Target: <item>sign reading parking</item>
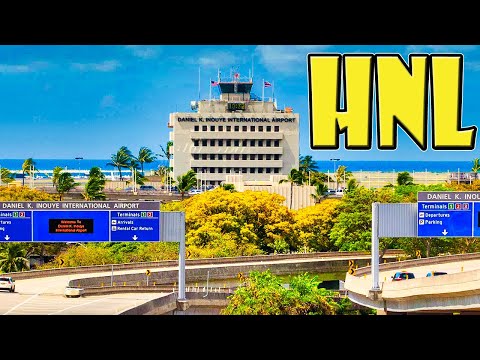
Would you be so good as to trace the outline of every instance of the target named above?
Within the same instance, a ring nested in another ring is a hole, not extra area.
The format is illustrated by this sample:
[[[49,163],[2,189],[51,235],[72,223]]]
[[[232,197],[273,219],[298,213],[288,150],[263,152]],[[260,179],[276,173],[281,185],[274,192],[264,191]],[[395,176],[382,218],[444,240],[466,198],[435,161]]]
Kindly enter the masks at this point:
[[[479,225],[480,211],[480,192],[418,192],[417,211],[418,237],[480,237],[480,229]]]
[[[156,201],[141,202],[115,201],[81,201],[77,202],[0,202],[0,242],[25,242],[29,241],[48,242],[151,242],[160,241],[160,202]]]

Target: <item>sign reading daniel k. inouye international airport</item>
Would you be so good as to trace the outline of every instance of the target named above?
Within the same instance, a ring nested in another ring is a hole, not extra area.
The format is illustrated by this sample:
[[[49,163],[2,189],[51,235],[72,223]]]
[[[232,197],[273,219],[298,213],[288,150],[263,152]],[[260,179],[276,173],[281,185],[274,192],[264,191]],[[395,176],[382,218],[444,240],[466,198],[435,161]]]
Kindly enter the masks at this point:
[[[0,202],[0,242],[25,242],[29,241],[48,242],[151,242],[160,241],[160,202],[156,201],[140,202],[130,201],[80,201],[60,202],[24,201],[18,202],[11,201],[7,202]]]

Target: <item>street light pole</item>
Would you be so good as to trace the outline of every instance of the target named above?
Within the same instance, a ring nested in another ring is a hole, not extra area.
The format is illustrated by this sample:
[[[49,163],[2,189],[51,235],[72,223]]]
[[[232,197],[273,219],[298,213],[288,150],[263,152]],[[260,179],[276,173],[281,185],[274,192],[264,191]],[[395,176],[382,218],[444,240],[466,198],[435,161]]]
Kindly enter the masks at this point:
[[[335,162],[341,160],[338,158],[331,158],[330,161],[333,161],[334,166],[333,175],[335,178],[335,192],[338,188],[338,187],[336,175],[335,172],[336,174],[336,167],[335,164],[337,163]]]
[[[79,177],[80,175],[80,160],[83,160],[83,157],[75,157],[75,160],[78,160],[78,165]]]

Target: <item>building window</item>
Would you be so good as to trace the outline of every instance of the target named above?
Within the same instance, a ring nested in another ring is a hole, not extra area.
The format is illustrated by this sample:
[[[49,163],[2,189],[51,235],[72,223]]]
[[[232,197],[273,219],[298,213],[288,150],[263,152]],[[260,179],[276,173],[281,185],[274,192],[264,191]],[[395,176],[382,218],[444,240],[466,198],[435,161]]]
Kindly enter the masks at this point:
[[[266,160],[271,160],[271,155],[269,154],[266,155]]]
[[[259,132],[263,132],[263,126],[259,126],[258,129]]]
[[[210,146],[214,147],[215,145],[215,140],[210,140]]]
[[[247,154],[243,154],[242,156],[242,160],[247,160]]]
[[[255,160],[256,159],[256,155],[254,154],[250,154],[250,160]]]
[[[250,173],[255,173],[255,168],[250,168]]]
[[[271,168],[266,168],[266,173],[271,173]]]
[[[234,160],[239,160],[240,159],[239,154],[234,154]]]
[[[198,133],[199,129],[199,126],[197,125],[195,126],[194,127],[194,131],[197,131]]]
[[[239,145],[239,140],[234,140],[234,146],[238,147]]]
[[[274,132],[279,132],[279,126],[275,126],[274,128]]]
[[[226,146],[231,146],[231,140],[226,140]]]
[[[210,160],[215,160],[215,154],[210,154]]]
[[[258,154],[258,160],[263,160],[263,154]]]
[[[258,168],[258,173],[263,173],[263,168]]]
[[[271,126],[266,126],[266,130],[267,132],[271,132]]]
[[[250,146],[253,147],[255,147],[255,140],[251,140],[250,142]]]
[[[198,160],[199,158],[199,154],[193,154],[193,156],[194,160]]]
[[[202,131],[207,131],[207,125],[203,125],[202,127]]]
[[[218,173],[223,173],[223,168],[218,168]]]
[[[242,130],[243,132],[247,132],[247,126],[242,126]]]
[[[218,129],[218,131],[223,131],[223,126],[219,126]]]
[[[251,126],[250,129],[251,132],[255,132],[255,126]]]
[[[247,140],[242,140],[242,146],[246,147],[247,145]]]
[[[226,160],[231,160],[231,154],[227,154],[226,156]]]
[[[207,160],[207,154],[202,154],[202,158],[203,160]]]
[[[227,167],[225,169],[225,173],[231,173],[231,168]]]
[[[202,140],[202,146],[207,146],[207,140]]]
[[[279,144],[279,140],[275,140],[274,142],[274,146],[277,147],[281,146]]]
[[[210,173],[215,173],[215,168],[213,167],[210,168]]]
[[[239,126],[234,126],[234,131],[237,132],[239,131]]]
[[[247,173],[247,168],[242,168],[241,171],[242,169],[242,173]]]
[[[274,173],[277,173],[275,174],[279,173],[279,168],[274,168]]]
[[[223,140],[218,140],[218,146],[223,146]]]
[[[231,126],[226,126],[226,131],[229,132],[231,131]]]
[[[194,146],[199,146],[199,140],[193,140],[194,144]]]
[[[279,160],[280,158],[280,154],[275,154],[274,156],[274,160]]]
[[[261,147],[263,147],[263,140],[259,140],[258,142],[258,146]]]
[[[267,147],[271,147],[271,140],[266,140],[266,145]]]
[[[213,125],[210,126],[210,131],[214,132],[215,130],[215,126]]]

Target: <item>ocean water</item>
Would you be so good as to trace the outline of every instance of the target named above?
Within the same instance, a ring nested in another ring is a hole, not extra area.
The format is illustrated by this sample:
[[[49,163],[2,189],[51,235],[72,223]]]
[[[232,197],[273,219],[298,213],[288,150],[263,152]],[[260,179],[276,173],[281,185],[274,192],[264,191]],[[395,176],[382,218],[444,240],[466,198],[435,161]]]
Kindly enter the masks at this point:
[[[341,165],[346,166],[348,171],[368,171],[391,172],[400,172],[404,171],[413,172],[464,172],[470,172],[473,164],[472,161],[335,161],[337,162],[329,161],[316,160],[318,171],[325,172],[330,172],[334,171],[334,166],[337,167]],[[115,167],[106,165],[111,161],[108,159],[84,159],[80,160],[70,159],[34,159],[37,170],[52,170],[54,167],[59,166],[73,173],[76,170],[89,170],[93,167],[96,166],[105,171],[117,171]],[[4,167],[15,172],[20,170],[25,159],[0,159],[0,167]],[[144,163],[144,171],[155,170],[160,166],[167,166],[167,160],[157,160],[151,163]]]

